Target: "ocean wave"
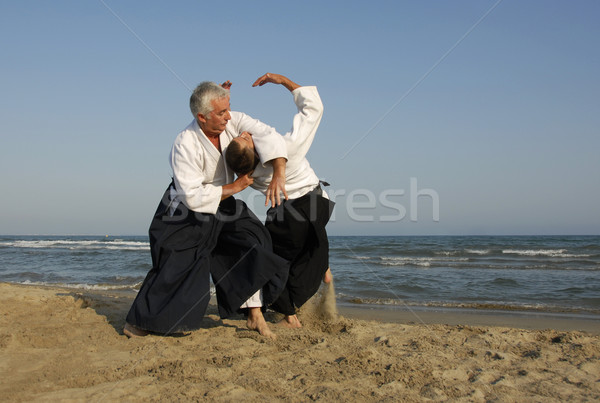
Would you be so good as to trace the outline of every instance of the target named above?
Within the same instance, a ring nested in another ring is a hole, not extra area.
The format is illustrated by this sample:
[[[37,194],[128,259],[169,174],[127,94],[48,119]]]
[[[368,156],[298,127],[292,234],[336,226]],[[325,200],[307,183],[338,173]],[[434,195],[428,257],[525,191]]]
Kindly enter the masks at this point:
[[[132,284],[123,284],[119,285],[111,284],[97,284],[75,283],[61,283],[42,281],[35,281],[26,280],[18,282],[10,282],[16,284],[35,286],[54,287],[69,289],[91,290],[94,291],[128,290],[139,291],[143,281],[139,281]],[[211,283],[210,288],[210,295],[214,297],[216,294],[216,288]]]
[[[150,250],[149,242],[145,241],[102,240],[80,240],[76,241],[70,240],[16,240],[14,241],[0,241],[0,246],[5,247],[37,249],[68,249],[72,250],[87,249],[91,249],[96,250],[100,249],[119,250]]]
[[[521,256],[546,256],[550,257],[573,258],[583,258],[592,256],[587,254],[568,254],[566,249],[544,249],[534,250],[506,249],[501,251],[504,254],[513,254]]]
[[[380,262],[379,264],[386,266],[412,266],[427,267],[431,267],[431,262],[429,261],[419,261],[411,260],[413,261],[399,262]]]
[[[469,309],[485,311],[543,312],[552,313],[585,313],[599,315],[600,310],[592,308],[580,307],[567,307],[541,303],[535,304],[522,303],[524,304],[489,302],[468,303],[460,302],[432,301],[410,301],[397,298],[369,298],[347,297],[339,301],[352,305],[369,305],[387,307],[405,308],[410,311],[413,308],[433,308],[456,309]]]
[[[422,257],[380,257],[378,264],[388,266],[409,266],[411,265],[423,267],[429,267],[433,264],[445,265],[458,262],[464,262],[469,261],[469,258],[464,257],[458,258],[444,258]]]
[[[375,305],[400,306],[407,306],[410,304],[406,301],[401,299],[395,298],[361,298],[355,297],[353,298],[347,298],[347,302],[354,304]]]
[[[462,250],[444,250],[434,251],[433,253],[434,255],[443,256],[454,256],[466,254],[475,255],[487,255],[492,253],[492,249],[466,249]]]
[[[486,255],[491,253],[491,250],[487,249],[481,249],[483,250],[475,249],[465,249],[465,253],[473,254],[478,255]]]
[[[454,256],[460,253],[461,252],[453,250],[451,251],[435,251],[434,253],[435,255],[450,256]]]
[[[77,247],[69,248],[72,249],[95,249],[118,250],[150,250],[150,248],[149,244],[144,244],[140,245],[123,246],[115,245],[97,246],[83,247],[79,248]]]
[[[16,284],[36,286],[44,286],[57,287],[71,289],[95,290],[99,291],[118,290],[138,290],[141,285],[141,281],[134,284],[121,285],[101,284],[70,283],[59,283],[40,281],[42,282],[26,280],[19,282],[15,282]]]

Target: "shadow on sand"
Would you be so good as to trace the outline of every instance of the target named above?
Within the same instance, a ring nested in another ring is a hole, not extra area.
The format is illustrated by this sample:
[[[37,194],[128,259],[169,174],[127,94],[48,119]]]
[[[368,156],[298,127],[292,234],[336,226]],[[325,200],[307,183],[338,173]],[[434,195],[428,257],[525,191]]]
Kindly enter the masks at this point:
[[[87,308],[91,308],[99,315],[105,317],[107,321],[115,330],[118,334],[123,335],[123,329],[126,323],[125,319],[131,306],[135,297],[134,293],[130,291],[113,291],[109,292],[105,291],[96,291],[91,290],[85,291],[58,293],[59,296],[72,296],[82,309]],[[217,327],[236,327],[225,323],[219,318],[217,306],[211,303],[208,307],[200,329],[209,329]],[[168,337],[184,337],[190,334],[190,332],[169,333]]]

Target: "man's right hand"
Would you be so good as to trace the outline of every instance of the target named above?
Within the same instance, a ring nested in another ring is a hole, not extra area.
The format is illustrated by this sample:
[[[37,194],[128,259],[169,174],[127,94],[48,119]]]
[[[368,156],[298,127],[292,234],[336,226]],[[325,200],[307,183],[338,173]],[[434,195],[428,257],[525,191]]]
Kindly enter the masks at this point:
[[[254,180],[251,176],[250,177],[251,173],[251,172],[238,177],[234,182],[235,185],[236,183],[239,189],[238,192],[240,192],[247,188],[249,186],[253,184]]]
[[[289,91],[293,91],[301,86],[284,76],[279,74],[270,73],[266,73],[260,77],[253,83],[252,87],[261,86],[267,83],[281,84],[286,87]]]
[[[231,196],[244,190],[249,186],[253,184],[254,180],[251,176],[252,172],[239,176],[233,183],[222,186],[222,190],[221,201]]]

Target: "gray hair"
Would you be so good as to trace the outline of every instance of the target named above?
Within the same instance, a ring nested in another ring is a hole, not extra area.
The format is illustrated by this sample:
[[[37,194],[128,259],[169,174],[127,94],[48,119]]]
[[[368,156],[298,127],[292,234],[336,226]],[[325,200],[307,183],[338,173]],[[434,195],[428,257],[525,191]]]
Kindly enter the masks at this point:
[[[213,82],[206,81],[199,84],[193,92],[190,98],[190,109],[195,119],[199,113],[207,117],[213,109],[212,101],[227,97],[230,95],[229,90],[228,90]]]

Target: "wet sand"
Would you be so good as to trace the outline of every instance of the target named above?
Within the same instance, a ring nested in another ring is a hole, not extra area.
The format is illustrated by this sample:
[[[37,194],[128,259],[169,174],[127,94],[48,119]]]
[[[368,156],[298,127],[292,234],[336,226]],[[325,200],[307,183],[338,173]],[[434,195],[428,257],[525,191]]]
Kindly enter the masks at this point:
[[[600,336],[600,316],[575,313],[564,313],[529,311],[485,310],[450,308],[408,307],[373,307],[357,305],[338,305],[339,313],[347,317],[396,323],[429,325],[434,324],[461,325],[479,326],[510,327],[533,330],[539,330],[550,329],[566,331],[583,331]]]

